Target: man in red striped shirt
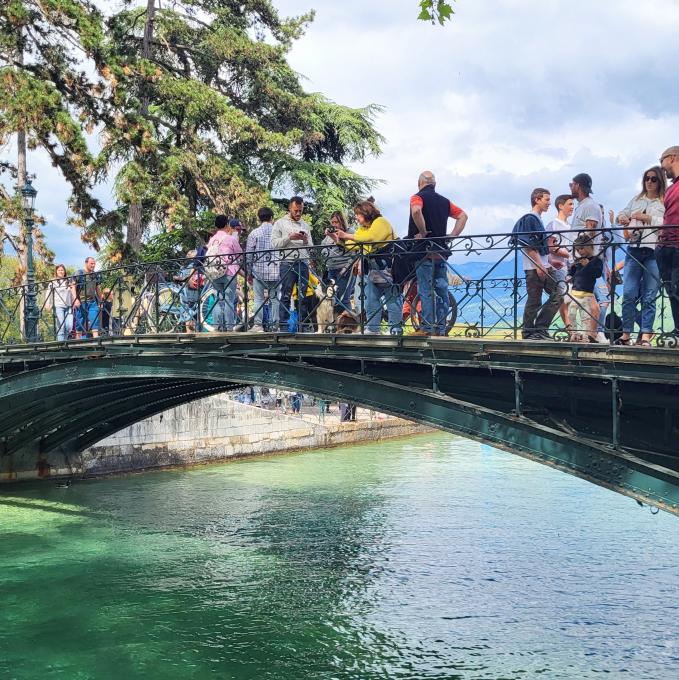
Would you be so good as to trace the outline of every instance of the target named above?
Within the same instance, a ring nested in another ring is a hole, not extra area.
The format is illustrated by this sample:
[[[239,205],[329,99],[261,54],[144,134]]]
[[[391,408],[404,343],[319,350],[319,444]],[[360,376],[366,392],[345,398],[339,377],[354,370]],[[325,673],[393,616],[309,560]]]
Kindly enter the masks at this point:
[[[663,152],[660,159],[660,164],[667,177],[672,183],[665,193],[664,200],[665,210],[663,227],[660,231],[658,239],[659,243],[656,255],[661,277],[670,300],[670,304],[674,323],[674,335],[679,337],[679,146],[672,146]]]

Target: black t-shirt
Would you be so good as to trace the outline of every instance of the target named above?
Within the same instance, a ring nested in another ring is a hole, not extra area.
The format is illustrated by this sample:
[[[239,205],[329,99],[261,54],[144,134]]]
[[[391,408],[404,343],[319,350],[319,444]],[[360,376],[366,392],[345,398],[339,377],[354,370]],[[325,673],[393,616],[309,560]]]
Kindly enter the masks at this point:
[[[583,264],[584,261],[577,261],[570,267],[569,272],[572,277],[572,284],[573,290],[582,292],[593,293],[596,281],[603,273],[603,261],[598,257],[592,257],[587,264]]]

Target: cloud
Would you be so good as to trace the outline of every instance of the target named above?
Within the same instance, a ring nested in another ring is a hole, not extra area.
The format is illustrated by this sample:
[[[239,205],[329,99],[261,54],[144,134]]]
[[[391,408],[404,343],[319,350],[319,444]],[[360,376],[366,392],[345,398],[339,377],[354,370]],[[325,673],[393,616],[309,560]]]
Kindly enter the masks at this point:
[[[440,189],[471,213],[469,229],[479,234],[511,227],[535,186],[545,186],[557,194],[568,190],[568,182],[576,172],[587,171],[594,177],[596,196],[608,207],[620,209],[637,189],[642,170],[657,161],[659,152],[675,140],[679,124],[672,69],[656,46],[671,43],[679,14],[679,6],[659,0],[648,0],[642,13],[632,0],[596,3],[574,0],[566,5],[555,0],[496,0],[492,3],[459,0],[453,21],[443,29],[415,21],[414,3],[348,1],[317,6],[317,20],[291,52],[292,65],[309,78],[309,87],[321,90],[338,101],[357,106],[373,101],[387,106],[377,125],[388,140],[382,156],[355,168],[387,181],[377,194],[381,206],[402,233],[408,210],[408,197],[422,168],[436,171]],[[283,13],[297,14],[309,7],[303,0],[283,0],[276,3]]]
[[[556,194],[566,191],[573,175],[584,170],[593,176],[595,197],[608,208],[621,209],[638,189],[642,171],[656,162],[662,149],[678,142],[679,118],[670,47],[679,19],[679,3],[646,0],[641,11],[638,0],[570,0],[457,0],[455,17],[444,28],[416,21],[417,1],[370,0],[323,1],[305,0],[273,0],[282,16],[301,14],[316,6],[316,19],[290,52],[291,65],[307,78],[304,86],[353,107],[375,102],[387,107],[376,123],[387,140],[382,155],[355,167],[359,172],[387,181],[376,193],[379,205],[402,234],[408,219],[408,200],[421,170],[431,168],[438,176],[440,190],[470,213],[469,233],[490,233],[508,229],[529,205],[530,191],[543,185]],[[39,154],[31,154],[32,167],[38,167],[39,204],[43,210],[54,214],[56,224],[65,225],[66,184]],[[70,241],[61,228],[46,232],[61,259],[81,261],[84,247],[74,229]],[[107,205],[111,202],[108,186],[100,190]]]

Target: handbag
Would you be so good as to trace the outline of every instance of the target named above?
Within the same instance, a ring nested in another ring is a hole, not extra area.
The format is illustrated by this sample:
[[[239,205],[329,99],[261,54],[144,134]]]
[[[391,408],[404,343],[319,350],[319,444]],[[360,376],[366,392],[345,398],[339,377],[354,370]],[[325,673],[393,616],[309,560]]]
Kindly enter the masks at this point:
[[[379,288],[389,287],[394,285],[394,281],[391,270],[388,267],[383,269],[371,269],[368,273],[368,280]]]

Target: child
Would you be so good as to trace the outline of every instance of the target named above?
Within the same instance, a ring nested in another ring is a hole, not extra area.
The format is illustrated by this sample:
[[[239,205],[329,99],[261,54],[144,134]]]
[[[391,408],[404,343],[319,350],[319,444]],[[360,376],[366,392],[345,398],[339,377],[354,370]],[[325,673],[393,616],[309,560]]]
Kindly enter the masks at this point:
[[[569,306],[569,322],[572,329],[570,333],[570,340],[576,342],[584,340],[583,335],[576,329],[587,329],[587,340],[592,343],[597,343],[596,332],[597,320],[590,312],[596,281],[603,274],[603,263],[600,258],[594,256],[594,244],[592,238],[585,234],[581,234],[574,241],[575,261],[568,271],[572,281]]]

